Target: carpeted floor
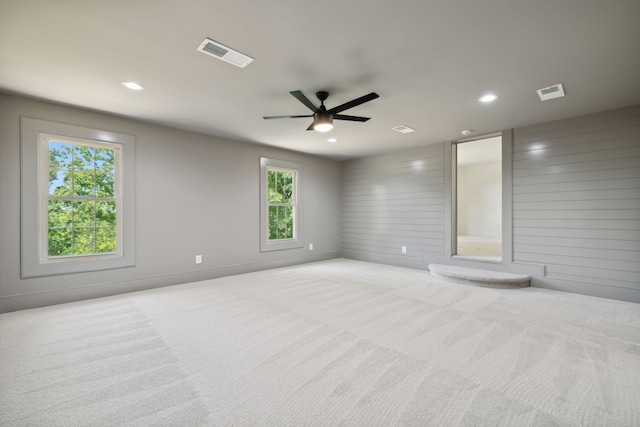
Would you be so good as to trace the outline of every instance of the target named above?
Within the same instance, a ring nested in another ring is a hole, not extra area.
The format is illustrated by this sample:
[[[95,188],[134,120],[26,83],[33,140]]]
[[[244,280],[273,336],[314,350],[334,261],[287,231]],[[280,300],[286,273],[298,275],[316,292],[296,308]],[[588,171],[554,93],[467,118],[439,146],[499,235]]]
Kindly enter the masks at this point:
[[[327,261],[93,300],[0,315],[0,426],[149,426],[153,425],[370,426],[416,425],[425,426],[640,426],[640,305],[531,288],[508,290],[480,288],[431,279],[428,272],[341,259]]]

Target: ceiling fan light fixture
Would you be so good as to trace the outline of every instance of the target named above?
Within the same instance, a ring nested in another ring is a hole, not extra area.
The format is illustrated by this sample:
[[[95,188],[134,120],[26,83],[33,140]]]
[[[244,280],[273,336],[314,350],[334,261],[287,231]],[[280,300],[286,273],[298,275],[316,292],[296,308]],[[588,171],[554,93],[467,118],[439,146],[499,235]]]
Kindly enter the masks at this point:
[[[333,129],[333,125],[330,123],[319,123],[314,126],[314,130],[318,131],[319,132],[325,132],[329,131]]]
[[[327,113],[319,112],[314,114],[314,124],[313,129],[319,132],[325,132],[329,131],[333,129],[332,116]]]

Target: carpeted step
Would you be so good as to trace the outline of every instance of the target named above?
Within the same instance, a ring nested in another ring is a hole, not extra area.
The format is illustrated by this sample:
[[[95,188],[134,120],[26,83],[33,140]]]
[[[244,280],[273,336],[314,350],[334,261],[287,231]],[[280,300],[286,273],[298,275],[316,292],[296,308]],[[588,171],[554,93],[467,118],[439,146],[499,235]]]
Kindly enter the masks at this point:
[[[520,288],[530,286],[530,276],[492,271],[438,264],[429,264],[430,276],[457,283],[488,287],[501,288]]]

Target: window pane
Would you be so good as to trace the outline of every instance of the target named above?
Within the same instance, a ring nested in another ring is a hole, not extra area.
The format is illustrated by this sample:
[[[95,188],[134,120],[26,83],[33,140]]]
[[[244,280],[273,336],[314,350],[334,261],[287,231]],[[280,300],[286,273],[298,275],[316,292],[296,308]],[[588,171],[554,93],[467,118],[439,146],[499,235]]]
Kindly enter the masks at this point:
[[[295,212],[295,207],[291,207],[289,210],[288,225],[288,234],[289,238],[294,238],[295,236],[294,232]]]
[[[268,203],[281,203],[282,200],[278,191],[278,186],[279,172],[271,170],[267,171],[268,177]]]
[[[49,164],[50,170],[66,169],[70,169],[71,164],[72,164],[73,146],[72,144],[66,144],[59,142],[53,141],[49,141]]]
[[[65,227],[71,227],[73,223],[73,202],[61,200],[48,200],[48,228]]]
[[[116,251],[116,231],[115,227],[101,227],[96,229],[96,253],[110,253]]]
[[[107,226],[110,227],[114,227],[116,224],[116,202],[96,202],[96,226],[101,227]]]
[[[94,148],[92,147],[81,145],[74,145],[73,156],[73,166],[74,171],[87,170],[93,170],[95,166],[95,155]]]
[[[96,180],[96,193],[97,197],[104,198],[111,198],[115,196],[115,190],[114,192],[115,185],[115,181],[113,177],[102,173],[102,172],[97,171]]]
[[[290,239],[294,237],[293,234],[293,208],[291,207],[285,207],[284,209],[285,215],[283,223],[284,231],[284,238]]]
[[[294,222],[293,208],[285,206],[269,206],[269,240],[289,239],[293,238]]]
[[[278,232],[277,234],[278,226],[278,214],[276,206],[269,206],[269,239],[274,240],[278,238]]]
[[[79,255],[82,254],[91,254],[95,253],[94,241],[95,235],[95,228],[91,227],[77,227],[73,229],[73,254]]]
[[[73,152],[73,145],[50,141],[49,146],[49,194],[63,196],[72,194],[72,176],[68,170],[71,168]]]
[[[115,171],[115,165],[114,150],[109,149],[95,148],[95,165],[96,193],[98,197],[114,197]]]
[[[291,215],[292,211],[291,208],[284,206],[278,206],[278,229],[277,233],[278,239],[283,239],[292,238],[292,226]]]
[[[71,228],[58,227],[54,228],[50,227],[48,231],[48,256],[57,256],[72,255],[72,235]]]
[[[281,196],[282,203],[289,204],[293,204],[292,194],[293,196],[293,173],[287,172],[281,172],[279,178],[279,192]]]
[[[283,224],[285,212],[284,211],[284,207],[278,205],[277,210],[277,232],[276,230],[277,239],[282,239],[284,235]]]
[[[81,197],[91,197],[95,196],[95,177],[94,170],[93,169],[89,170],[73,171],[73,186],[74,190],[73,192],[74,196]]]
[[[95,201],[76,201],[73,203],[74,211],[74,227],[91,227],[95,226]]]
[[[74,145],[73,154],[73,194],[80,197],[93,196],[95,193],[95,183],[94,174],[95,160],[94,149],[91,147],[79,145]]]
[[[115,172],[115,165],[114,150],[107,148],[95,148],[95,160],[96,168],[112,174],[116,173]]]
[[[68,170],[59,170],[55,171],[50,169],[49,176],[49,195],[68,196],[72,194],[71,189],[71,184],[64,181],[71,180],[71,176]]]

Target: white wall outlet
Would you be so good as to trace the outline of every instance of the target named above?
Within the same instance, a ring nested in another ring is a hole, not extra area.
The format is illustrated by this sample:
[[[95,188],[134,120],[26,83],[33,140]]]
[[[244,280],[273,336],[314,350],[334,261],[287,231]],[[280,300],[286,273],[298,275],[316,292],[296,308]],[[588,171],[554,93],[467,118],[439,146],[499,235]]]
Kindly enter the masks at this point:
[[[197,264],[201,264],[202,262],[202,255],[196,255],[195,258],[195,263]]]
[[[313,243],[309,243],[309,249],[310,251],[313,250]]]
[[[402,246],[402,247],[401,249],[403,254],[406,254],[407,253],[407,249],[406,246]]]

